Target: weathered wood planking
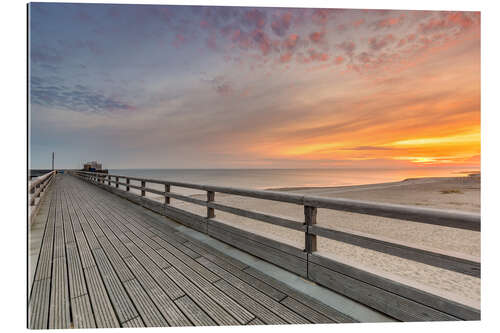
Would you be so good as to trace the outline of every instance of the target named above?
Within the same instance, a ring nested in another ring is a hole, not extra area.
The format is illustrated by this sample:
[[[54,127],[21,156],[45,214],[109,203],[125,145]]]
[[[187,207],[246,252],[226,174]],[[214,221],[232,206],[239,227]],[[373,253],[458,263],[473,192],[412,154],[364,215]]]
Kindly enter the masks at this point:
[[[307,277],[307,254],[296,248],[276,241],[241,230],[220,222],[210,219],[208,225],[208,234],[215,238],[232,245],[279,266],[304,277]]]
[[[112,192],[101,183],[96,187],[71,177],[58,175],[54,179],[52,200],[47,212],[47,218],[29,304],[30,328],[64,327],[109,327],[162,326],[263,324],[348,322],[353,320],[333,309],[267,276],[189,236],[185,235],[162,223],[162,219],[143,208],[153,209],[165,215],[165,205],[140,196],[136,202],[142,206],[130,205],[124,200],[109,193],[128,193],[112,185]],[[198,225],[226,237],[242,240],[248,246],[258,246],[277,256],[290,256],[320,267],[312,270],[324,269],[329,280],[334,268],[324,262],[313,262],[317,256],[305,253],[294,247],[243,231],[215,220],[199,217]],[[413,309],[403,302],[401,311],[410,313]],[[431,318],[442,320],[443,312],[432,309],[440,314]],[[409,300],[393,290],[390,294]],[[384,290],[391,286],[369,286]],[[337,273],[355,280],[351,275]],[[190,216],[182,213],[184,219]]]
[[[141,229],[146,233],[147,233],[147,230],[145,229]],[[151,232],[148,236],[152,236]],[[170,247],[171,252],[172,251],[172,247]],[[137,233],[137,229],[135,232]],[[176,254],[179,255],[179,253]],[[142,228],[137,228],[140,229]],[[243,267],[245,267],[244,265]]]
[[[279,192],[252,190],[135,178],[141,182],[142,191],[147,191],[146,183],[164,184],[166,188],[165,192],[157,191],[166,197],[170,196],[170,185],[207,191],[207,201],[180,196],[179,199],[207,206],[207,214],[206,218],[144,198],[128,197],[132,201],[140,203],[144,207],[172,218],[186,225],[255,255],[305,277],[315,275],[318,279],[319,264],[313,261],[316,255],[316,236],[321,236],[401,257],[480,278],[480,264],[479,259],[433,249],[426,249],[378,237],[345,231],[328,229],[316,226],[314,222],[317,208],[324,208],[398,219],[476,231],[480,231],[480,216],[476,214],[432,209],[410,206],[377,203],[354,200],[297,195]],[[216,209],[298,230],[305,231],[305,253],[290,246],[236,228],[215,220],[214,209]],[[219,204],[213,201],[215,192],[293,203],[304,206],[305,225],[280,217]],[[384,295],[392,293],[394,289],[405,289],[402,293],[411,301],[438,311],[447,309],[443,315],[459,319],[473,320],[481,317],[479,309],[423,291],[415,293],[415,288],[408,284],[391,282],[374,290]],[[109,187],[103,186],[108,191],[123,196],[120,192]],[[95,177],[86,173],[80,174],[83,177]],[[363,277],[370,277],[369,271],[364,273]],[[429,315],[429,320],[440,317]],[[409,317],[402,314],[400,319]]]
[[[247,274],[267,284],[277,290],[283,293],[285,296],[288,295],[300,301],[304,304],[320,313],[336,322],[345,323],[350,323],[357,321],[345,314],[344,314],[339,311],[334,309],[311,297],[295,290],[291,288],[287,285],[282,282],[275,279],[251,267],[249,267],[242,270]]]
[[[271,311],[285,320],[289,323],[294,324],[306,324],[311,322],[289,309],[265,294],[246,283],[215,264],[204,258],[199,258],[198,261],[213,272],[217,274],[235,288],[248,295]]]
[[[355,268],[352,263],[348,264],[315,254],[310,256],[309,267],[309,276],[311,280],[390,315],[404,321],[457,320],[458,314],[463,319],[479,320],[479,311],[465,305],[441,297],[382,276],[370,272],[366,269]]]

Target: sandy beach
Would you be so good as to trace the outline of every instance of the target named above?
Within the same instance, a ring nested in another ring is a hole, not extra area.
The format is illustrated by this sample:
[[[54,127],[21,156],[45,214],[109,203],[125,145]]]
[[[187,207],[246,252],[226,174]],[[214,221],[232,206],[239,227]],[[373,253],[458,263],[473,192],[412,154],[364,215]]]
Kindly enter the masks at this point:
[[[398,182],[353,186],[310,188],[294,188],[272,189],[292,193],[400,204],[472,212],[480,212],[480,175],[470,175],[465,177],[429,178],[408,179]],[[355,264],[384,275],[391,276],[442,295],[476,307],[480,305],[480,279],[392,256],[331,240],[318,238],[318,250],[322,255],[331,256],[346,262]],[[322,209],[318,209],[318,224],[334,229],[350,230],[406,242],[420,246],[451,251],[477,258],[480,258],[480,232],[469,231],[386,218]],[[216,211],[217,220],[303,249],[303,233],[222,212]],[[233,206],[290,218],[303,221],[303,208],[297,205],[221,194],[217,192],[215,201]],[[172,199],[172,205],[204,216],[207,211],[202,207]],[[205,198],[201,194],[195,197]]]

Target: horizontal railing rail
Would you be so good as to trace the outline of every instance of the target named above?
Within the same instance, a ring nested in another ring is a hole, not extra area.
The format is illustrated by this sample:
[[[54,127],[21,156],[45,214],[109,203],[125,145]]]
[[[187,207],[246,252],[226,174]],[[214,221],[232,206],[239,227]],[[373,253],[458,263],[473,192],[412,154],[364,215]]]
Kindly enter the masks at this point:
[[[480,260],[476,257],[424,247],[349,230],[325,228],[316,224],[318,208],[342,211],[389,218],[406,221],[442,226],[479,232],[481,219],[479,214],[402,205],[379,203],[345,199],[320,197],[287,193],[275,191],[266,191],[198,184],[80,171],[73,171],[72,174],[109,189],[117,189],[121,192],[127,192],[128,198],[194,228],[209,234],[315,281],[328,286],[335,286],[331,271],[352,277],[367,276],[365,271],[346,270],[336,262],[317,254],[317,236],[322,237],[410,260],[475,277],[480,277]],[[254,234],[223,223],[215,219],[216,210],[303,232],[305,247],[301,249]],[[215,202],[215,193],[220,193],[288,203],[304,206],[304,221],[298,221],[285,217],[230,206]],[[452,302],[442,297],[422,291],[409,293],[426,301],[425,305],[463,319],[478,319],[480,310],[465,305]],[[206,207],[206,217],[194,214],[170,205],[171,198]],[[206,200],[171,192],[171,186],[206,191]],[[372,285],[407,298],[408,293],[404,293],[398,283],[391,280],[391,289],[382,283]],[[159,203],[145,198],[147,192],[163,196],[165,202]],[[408,320],[408,315],[395,306],[390,315]],[[146,184],[164,185],[164,191],[147,187]],[[130,193],[130,188],[140,190],[140,196]],[[375,307],[388,308],[384,305],[377,303]],[[141,185],[129,183],[136,180]],[[329,280],[324,280],[325,273]]]
[[[30,182],[28,188],[29,200],[29,204],[31,209],[30,216],[30,221],[33,221],[33,217],[35,216],[37,212],[39,207],[39,203],[52,181],[56,173],[55,169],[35,179]],[[39,199],[37,202],[37,197]]]

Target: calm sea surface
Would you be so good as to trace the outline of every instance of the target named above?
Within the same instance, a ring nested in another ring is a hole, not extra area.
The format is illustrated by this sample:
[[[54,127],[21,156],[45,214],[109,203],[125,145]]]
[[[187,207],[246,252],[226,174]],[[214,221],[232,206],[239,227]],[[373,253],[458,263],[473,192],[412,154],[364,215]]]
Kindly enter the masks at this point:
[[[466,176],[462,169],[455,169],[419,168],[417,169],[392,170],[374,169],[110,169],[108,173],[112,174],[192,183],[210,185],[227,186],[244,188],[261,189],[292,187],[320,187],[354,185],[399,181],[409,178],[426,177],[447,177]],[[182,193],[189,194],[198,193],[195,191],[183,189]]]

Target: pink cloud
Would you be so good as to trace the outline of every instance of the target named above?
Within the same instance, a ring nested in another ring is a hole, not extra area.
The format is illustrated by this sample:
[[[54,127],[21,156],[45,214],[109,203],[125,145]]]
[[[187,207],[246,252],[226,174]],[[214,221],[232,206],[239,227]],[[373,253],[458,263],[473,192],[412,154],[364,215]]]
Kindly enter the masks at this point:
[[[257,9],[253,9],[245,12],[243,16],[243,22],[248,26],[261,29],[265,26],[267,21],[265,12]]]
[[[355,51],[356,46],[354,42],[350,41],[345,41],[338,45],[337,45],[340,49],[344,50],[349,56],[352,56],[354,49]]]
[[[342,64],[344,61],[345,60],[344,57],[340,56],[336,56],[338,57],[335,57],[334,61],[336,65]]]
[[[312,49],[311,48],[308,52],[310,57],[310,60],[313,61],[326,61],[329,59],[329,55],[327,53],[317,52],[316,50]]]
[[[400,15],[399,17],[391,17],[384,19],[380,20],[375,23],[377,29],[378,28],[388,28],[397,25],[399,25],[404,21],[405,17],[404,15]]]
[[[299,36],[296,34],[291,34],[285,39],[283,43],[286,48],[289,49],[293,49],[296,45],[299,39]]]
[[[252,35],[253,39],[257,44],[258,47],[261,51],[263,55],[268,55],[271,50],[271,42],[267,35],[262,31],[262,30],[258,29],[253,31]]]
[[[271,27],[274,33],[279,36],[284,36],[288,29],[289,29],[292,19],[292,14],[289,12],[285,12],[287,13],[284,13],[279,16],[274,16],[274,19],[272,23],[271,22]]]
[[[319,43],[323,41],[324,40],[325,32],[323,31],[319,32],[314,32],[309,35],[310,40],[315,43]]]
[[[321,25],[325,25],[328,21],[330,16],[331,10],[332,9],[315,9],[312,14],[312,21],[317,24]]]
[[[377,51],[381,49],[394,42],[396,38],[391,34],[390,34],[380,37],[373,37],[369,39],[369,45],[371,49]]]
[[[361,18],[363,19],[354,20],[356,21],[352,22],[352,26],[355,28],[357,28],[365,23],[365,19]]]
[[[283,63],[288,63],[291,59],[293,54],[290,52],[288,52],[280,56],[280,62]]]
[[[475,25],[479,23],[480,18],[478,14],[474,13],[472,15],[468,15],[462,12],[448,12],[443,14],[441,18],[430,18],[426,23],[421,23],[419,27],[419,31],[423,33],[430,33],[452,28],[454,27],[458,27],[462,30],[468,29]]]

